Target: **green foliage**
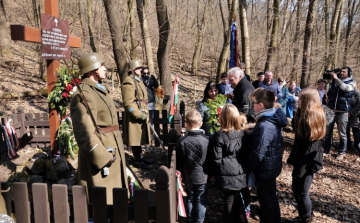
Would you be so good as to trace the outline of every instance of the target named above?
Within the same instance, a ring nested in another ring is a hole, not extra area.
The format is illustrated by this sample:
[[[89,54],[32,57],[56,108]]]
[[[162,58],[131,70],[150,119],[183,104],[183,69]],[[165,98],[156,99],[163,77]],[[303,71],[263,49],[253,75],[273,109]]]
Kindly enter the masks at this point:
[[[75,84],[72,80],[70,75],[66,67],[62,67],[58,69],[59,76],[56,83],[54,88],[50,93],[48,96],[48,101],[50,104],[50,108],[53,109],[57,109],[58,111],[61,115],[61,117],[65,117],[66,113],[67,106],[74,94],[74,92],[76,88],[74,88]],[[72,70],[73,74],[77,77],[79,72],[73,69]]]
[[[59,142],[59,146],[60,154],[70,154],[73,159],[75,158],[75,153],[78,153],[79,148],[75,139],[74,135],[71,121],[69,118],[65,118],[61,123],[58,129],[56,140],[60,141]]]
[[[221,126],[219,120],[221,112],[222,107],[226,104],[227,97],[221,94],[219,94],[214,98],[215,99],[204,103],[209,109],[208,111],[210,116],[209,115],[209,119],[207,123],[210,127],[210,132],[211,134],[219,130]]]

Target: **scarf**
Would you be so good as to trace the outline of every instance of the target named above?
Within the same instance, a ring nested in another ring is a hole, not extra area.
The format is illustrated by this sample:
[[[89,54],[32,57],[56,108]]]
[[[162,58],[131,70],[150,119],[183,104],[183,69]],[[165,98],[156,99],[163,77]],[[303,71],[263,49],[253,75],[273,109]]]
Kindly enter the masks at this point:
[[[269,109],[265,109],[256,113],[255,119],[256,121],[262,117],[265,116],[267,117],[272,116],[275,114],[276,110],[275,108],[271,108]]]

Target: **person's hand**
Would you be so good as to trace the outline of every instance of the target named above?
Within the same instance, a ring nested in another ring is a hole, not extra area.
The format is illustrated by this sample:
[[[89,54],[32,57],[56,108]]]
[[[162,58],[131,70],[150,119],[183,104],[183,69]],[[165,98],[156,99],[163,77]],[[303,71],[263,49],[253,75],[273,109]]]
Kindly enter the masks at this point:
[[[147,115],[144,113],[142,113],[139,117],[138,119],[145,120],[147,119]]]
[[[332,75],[334,80],[338,79],[338,76],[333,72],[330,74]]]

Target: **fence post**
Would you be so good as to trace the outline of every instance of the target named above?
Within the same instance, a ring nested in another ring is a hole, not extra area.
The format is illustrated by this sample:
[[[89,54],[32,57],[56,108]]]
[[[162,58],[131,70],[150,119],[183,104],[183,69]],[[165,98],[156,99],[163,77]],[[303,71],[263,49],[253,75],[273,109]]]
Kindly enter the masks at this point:
[[[175,149],[176,151],[176,146],[178,142],[178,133],[175,129],[171,129],[168,134],[168,167],[170,168],[172,154]]]
[[[174,199],[170,196],[171,194],[169,188],[170,177],[170,173],[168,168],[164,166],[161,166],[157,171],[155,178],[156,184],[155,194],[156,206],[156,222],[159,223],[169,223],[173,222],[171,218],[172,217],[171,212],[172,205],[171,204],[171,200]]]
[[[184,101],[181,101],[180,104],[180,114],[182,118],[182,126],[184,129],[185,125],[185,105]]]
[[[174,128],[177,132],[178,136],[182,135],[181,134],[182,128],[182,118],[179,112],[176,112],[175,116],[174,114]]]
[[[20,126],[21,125],[18,137],[21,144],[21,147],[25,147],[25,146],[27,143],[27,138],[28,138],[27,134],[27,130],[25,124],[26,119],[25,118],[24,110],[23,106],[18,106],[16,109],[16,114],[18,122],[20,122]]]

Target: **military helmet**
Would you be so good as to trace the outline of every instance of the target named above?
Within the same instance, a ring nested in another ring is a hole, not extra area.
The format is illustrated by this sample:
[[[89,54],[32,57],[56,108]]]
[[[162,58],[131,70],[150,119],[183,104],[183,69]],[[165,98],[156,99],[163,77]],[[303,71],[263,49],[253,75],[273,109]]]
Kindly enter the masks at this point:
[[[142,61],[137,59],[134,59],[130,61],[130,63],[129,72],[135,70],[137,68],[142,67]]]
[[[80,70],[80,75],[82,75],[89,72],[100,68],[103,63],[105,62],[103,58],[100,54],[94,52],[83,55],[78,61],[78,65]]]

